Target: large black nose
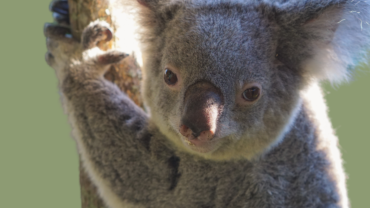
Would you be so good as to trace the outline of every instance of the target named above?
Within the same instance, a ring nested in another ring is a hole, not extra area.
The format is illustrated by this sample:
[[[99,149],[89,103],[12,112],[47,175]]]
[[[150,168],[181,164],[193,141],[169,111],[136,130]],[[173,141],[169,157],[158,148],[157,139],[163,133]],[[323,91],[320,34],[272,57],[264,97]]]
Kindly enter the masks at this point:
[[[180,129],[180,133],[184,136],[190,139],[195,139],[195,138],[203,140],[207,139],[208,140],[212,139],[214,135],[217,128],[217,122],[220,115],[222,111],[223,105],[223,97],[220,90],[212,84],[206,81],[202,81],[195,84],[189,87],[185,94],[184,103],[184,108],[182,114],[181,124]]]

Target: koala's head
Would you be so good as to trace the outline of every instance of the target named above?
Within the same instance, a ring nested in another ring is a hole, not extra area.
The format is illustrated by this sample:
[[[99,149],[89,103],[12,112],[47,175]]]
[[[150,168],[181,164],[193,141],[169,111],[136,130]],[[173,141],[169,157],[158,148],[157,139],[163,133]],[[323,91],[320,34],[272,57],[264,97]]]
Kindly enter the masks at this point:
[[[353,64],[353,54],[363,51],[363,46],[368,45],[370,35],[369,3],[341,0],[321,1],[317,0],[305,1],[274,1],[267,3],[262,1],[202,0],[171,1],[167,0],[139,0],[143,29],[142,38],[143,42],[144,74],[143,86],[145,102],[155,123],[170,140],[182,149],[208,158],[225,159],[242,157],[251,158],[263,152],[279,142],[292,123],[301,106],[300,92],[312,81],[326,79],[335,81],[347,78],[347,67]]]

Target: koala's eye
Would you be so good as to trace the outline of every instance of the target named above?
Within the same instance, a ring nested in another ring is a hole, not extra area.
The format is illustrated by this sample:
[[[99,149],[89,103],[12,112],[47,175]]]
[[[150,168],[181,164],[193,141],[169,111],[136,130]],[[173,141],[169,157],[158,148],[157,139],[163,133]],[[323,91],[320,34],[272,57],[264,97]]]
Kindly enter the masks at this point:
[[[254,101],[259,98],[260,94],[260,88],[256,87],[252,87],[247,89],[243,92],[242,97],[243,95],[244,100],[249,101],[249,102]]]
[[[165,82],[169,85],[174,85],[176,84],[178,80],[177,75],[170,70],[168,69],[166,69],[164,74],[164,78]]]

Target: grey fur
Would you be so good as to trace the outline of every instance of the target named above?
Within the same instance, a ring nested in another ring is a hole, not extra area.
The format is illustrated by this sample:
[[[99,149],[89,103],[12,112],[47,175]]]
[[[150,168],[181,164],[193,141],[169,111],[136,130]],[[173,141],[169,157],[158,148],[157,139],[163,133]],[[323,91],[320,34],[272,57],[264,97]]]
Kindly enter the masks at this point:
[[[97,56],[87,56],[82,60],[63,65],[64,50],[59,49],[65,42],[55,37],[56,44],[48,44],[47,62],[57,70],[65,105],[74,129],[74,135],[85,166],[107,204],[113,208],[124,207],[187,207],[292,208],[302,207],[323,208],[348,207],[345,179],[336,139],[326,114],[325,104],[317,84],[319,79],[342,80],[348,75],[343,69],[329,68],[338,66],[346,68],[355,63],[354,57],[360,57],[370,42],[370,6],[368,2],[346,0],[248,1],[236,0],[148,1],[140,0],[143,50],[145,59],[144,66],[143,94],[149,115],[141,110],[115,85],[103,79],[103,74],[111,62],[115,62],[124,57],[123,53],[111,52]],[[220,90],[224,101],[223,111],[217,123],[219,128],[216,134],[221,140],[215,150],[209,153],[199,153],[186,147],[177,128],[180,122],[184,96],[189,86],[200,81],[207,81]],[[258,82],[262,87],[262,95],[256,103],[241,105],[238,101],[242,84]],[[177,90],[169,89],[163,80],[164,69],[169,65],[175,67],[181,77],[181,85]],[[82,39],[92,44],[94,38],[86,31]],[[99,22],[94,22],[86,29],[105,27]],[[109,57],[108,62],[99,62],[99,57]],[[45,32],[47,36],[53,39],[52,33]],[[86,43],[87,53],[92,45]],[[74,48],[70,45],[62,47]]]

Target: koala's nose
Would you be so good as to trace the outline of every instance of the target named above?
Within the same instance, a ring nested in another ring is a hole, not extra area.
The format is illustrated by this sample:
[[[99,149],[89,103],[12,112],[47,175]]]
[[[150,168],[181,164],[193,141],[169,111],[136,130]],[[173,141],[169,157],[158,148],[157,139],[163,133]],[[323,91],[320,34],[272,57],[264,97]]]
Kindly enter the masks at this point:
[[[222,112],[223,108],[223,97],[219,89],[212,84],[206,81],[202,81],[195,84],[189,87],[185,94],[184,103],[184,110],[183,108],[180,130],[181,134],[189,139],[196,139],[204,141],[209,140],[213,138],[217,128],[217,122],[219,117]]]

